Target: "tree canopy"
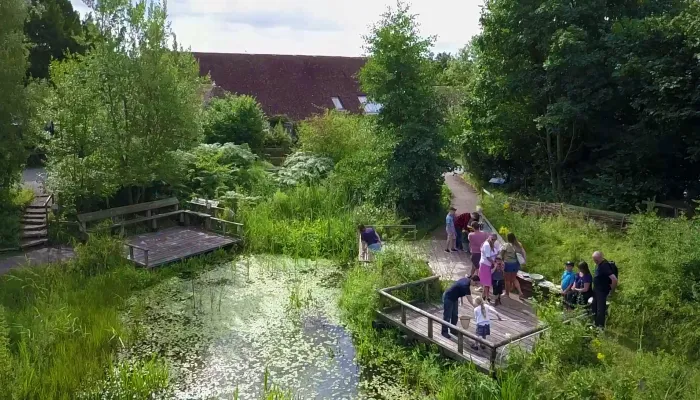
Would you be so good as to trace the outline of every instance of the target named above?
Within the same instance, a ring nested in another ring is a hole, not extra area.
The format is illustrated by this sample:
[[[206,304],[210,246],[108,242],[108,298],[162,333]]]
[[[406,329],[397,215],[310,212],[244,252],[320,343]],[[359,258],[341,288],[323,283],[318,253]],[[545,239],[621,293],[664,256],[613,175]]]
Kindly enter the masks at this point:
[[[19,173],[26,157],[23,138],[28,128],[29,110],[27,93],[23,84],[25,72],[27,65],[27,49],[23,32],[23,26],[26,15],[26,2],[22,0],[3,0],[0,4],[0,142],[2,149],[0,153],[0,196],[6,193],[19,178]]]
[[[248,144],[254,152],[261,153],[269,126],[261,106],[253,96],[227,94],[225,97],[212,99],[205,114],[204,125],[205,140],[209,143],[221,143]]]
[[[87,55],[74,55],[51,66],[51,79],[55,87],[49,99],[47,119],[55,121],[56,132],[50,143],[48,169],[50,186],[62,195],[62,200],[79,208],[87,207],[96,199],[108,199],[122,189],[129,203],[143,201],[148,187],[160,182],[173,183],[181,177],[182,169],[177,164],[176,150],[187,150],[198,144],[201,138],[201,92],[202,82],[196,62],[191,54],[179,48],[166,21],[166,8],[160,4],[141,1],[134,4],[127,0],[119,0],[95,5],[97,27],[103,37]]]
[[[700,54],[699,5],[695,2],[657,0],[645,2],[608,2],[600,0],[585,2],[499,0],[486,2],[481,19],[483,30],[473,43],[474,61],[465,118],[463,139],[465,160],[472,172],[483,182],[498,173],[506,175],[511,187],[527,193],[628,211],[640,200],[652,197],[681,198],[685,190],[698,192],[698,125],[700,114],[700,67],[696,55]]]
[[[388,163],[388,171],[384,184],[388,199],[403,215],[413,218],[419,218],[438,209],[442,175],[447,167],[447,161],[443,154],[446,143],[441,130],[443,115],[434,86],[434,66],[429,52],[433,39],[420,37],[415,16],[410,13],[408,7],[400,3],[397,7],[386,12],[379,23],[374,26],[370,35],[365,38],[369,58],[359,75],[362,88],[373,101],[383,105],[377,121],[381,133],[391,138],[390,142],[394,144]]]

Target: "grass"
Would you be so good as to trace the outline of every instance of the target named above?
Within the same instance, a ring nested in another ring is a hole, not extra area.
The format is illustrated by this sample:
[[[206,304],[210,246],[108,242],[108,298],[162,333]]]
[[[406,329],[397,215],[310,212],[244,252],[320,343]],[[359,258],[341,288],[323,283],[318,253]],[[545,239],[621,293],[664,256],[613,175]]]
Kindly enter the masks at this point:
[[[32,190],[18,187],[7,191],[0,191],[0,249],[8,249],[18,247],[19,241],[21,211],[32,202],[34,195]]]

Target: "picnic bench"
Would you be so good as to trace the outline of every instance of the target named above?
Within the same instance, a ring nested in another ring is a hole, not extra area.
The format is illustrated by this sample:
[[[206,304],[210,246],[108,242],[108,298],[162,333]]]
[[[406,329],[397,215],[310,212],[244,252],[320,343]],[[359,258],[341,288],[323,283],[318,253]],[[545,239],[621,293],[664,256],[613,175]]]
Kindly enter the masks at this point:
[[[77,217],[80,230],[84,235],[94,231],[120,229],[120,234],[124,236],[125,227],[141,223],[147,224],[151,232],[128,237],[125,241],[126,250],[125,257],[136,264],[149,268],[180,260],[228,246],[242,241],[242,224],[214,217],[210,214],[191,210],[181,209],[178,198],[168,198],[160,200],[80,214]],[[178,226],[174,226],[158,231],[158,220],[174,217]],[[194,217],[203,221],[202,228],[190,225]]]

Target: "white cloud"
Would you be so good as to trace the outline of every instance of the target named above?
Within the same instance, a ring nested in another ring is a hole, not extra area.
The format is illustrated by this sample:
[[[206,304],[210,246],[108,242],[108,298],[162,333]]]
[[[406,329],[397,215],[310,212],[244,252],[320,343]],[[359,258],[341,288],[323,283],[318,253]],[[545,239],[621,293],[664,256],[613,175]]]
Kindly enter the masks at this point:
[[[363,35],[367,34],[371,25],[377,21],[388,6],[395,6],[395,0],[306,0],[302,1],[286,0],[170,0],[168,4],[172,26],[181,44],[195,51],[206,52],[234,52],[357,56],[363,53]],[[469,41],[479,30],[479,17],[483,0],[413,0],[411,10],[420,22],[422,35],[437,35],[434,52],[445,51],[455,52]],[[83,13],[88,9],[78,0],[71,0],[75,8]]]

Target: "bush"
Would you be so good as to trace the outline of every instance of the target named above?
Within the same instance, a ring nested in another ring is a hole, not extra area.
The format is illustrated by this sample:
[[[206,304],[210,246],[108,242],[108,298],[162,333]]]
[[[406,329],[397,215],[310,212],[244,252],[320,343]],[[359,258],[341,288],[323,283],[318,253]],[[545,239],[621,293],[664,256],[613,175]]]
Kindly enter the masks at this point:
[[[333,164],[331,159],[304,152],[297,152],[286,158],[282,167],[277,173],[277,181],[284,186],[295,186],[302,183],[309,184],[318,183],[328,175],[332,169]]]
[[[277,123],[266,133],[264,143],[264,148],[281,148],[285,153],[289,151],[292,146],[292,139],[289,133],[284,127],[283,123]]]
[[[313,117],[301,123],[298,131],[299,143],[301,150],[318,154],[330,158],[336,163],[343,159],[351,156],[361,150],[371,148],[373,143],[374,129],[373,119],[361,116],[345,114],[335,111],[328,111],[323,115]]]
[[[252,151],[259,154],[263,147],[268,128],[268,124],[260,104],[252,96],[236,96],[230,94],[223,98],[216,98],[212,100],[205,114],[204,125],[204,132],[207,143],[221,143],[248,144]]]
[[[9,248],[14,248],[19,245],[20,223],[21,211],[33,201],[34,194],[30,189],[24,189],[14,188],[8,191],[4,191],[0,190],[0,249]]]

